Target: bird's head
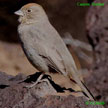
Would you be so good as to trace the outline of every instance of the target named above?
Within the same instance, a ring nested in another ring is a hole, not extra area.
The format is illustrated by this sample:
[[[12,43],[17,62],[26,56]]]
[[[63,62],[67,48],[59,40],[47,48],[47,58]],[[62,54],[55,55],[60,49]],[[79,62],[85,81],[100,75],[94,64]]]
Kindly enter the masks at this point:
[[[47,18],[47,16],[45,12],[41,6],[35,3],[30,3],[25,5],[21,8],[21,9],[15,12],[15,14],[20,16],[19,19],[20,24],[21,23],[25,23],[29,24],[30,23],[34,23],[40,21],[41,21],[46,18]]]

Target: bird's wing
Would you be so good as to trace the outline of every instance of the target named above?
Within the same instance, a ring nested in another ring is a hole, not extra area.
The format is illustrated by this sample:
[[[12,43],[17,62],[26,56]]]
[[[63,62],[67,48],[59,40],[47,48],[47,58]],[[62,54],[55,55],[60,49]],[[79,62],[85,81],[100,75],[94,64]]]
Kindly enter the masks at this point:
[[[63,61],[61,57],[55,48],[50,46],[46,46],[40,43],[37,43],[38,49],[35,50],[37,50],[39,55],[44,59],[48,66],[49,66],[58,72],[63,73],[61,74],[66,74],[65,69],[65,67]]]

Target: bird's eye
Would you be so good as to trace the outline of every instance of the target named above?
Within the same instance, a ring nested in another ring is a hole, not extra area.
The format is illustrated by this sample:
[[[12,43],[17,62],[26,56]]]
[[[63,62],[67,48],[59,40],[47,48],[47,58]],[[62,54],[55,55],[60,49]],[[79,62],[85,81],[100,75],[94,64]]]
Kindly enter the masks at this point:
[[[28,9],[27,12],[32,12],[32,10],[30,9]]]

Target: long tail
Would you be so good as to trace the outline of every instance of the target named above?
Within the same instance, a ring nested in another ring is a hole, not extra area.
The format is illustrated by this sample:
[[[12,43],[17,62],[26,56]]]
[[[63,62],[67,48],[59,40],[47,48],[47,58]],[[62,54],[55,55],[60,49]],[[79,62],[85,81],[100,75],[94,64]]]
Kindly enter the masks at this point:
[[[72,72],[69,73],[71,74],[70,78],[72,75],[75,81],[79,86],[82,90],[84,95],[85,95],[91,100],[95,100],[93,95],[92,94],[85,85],[80,79],[78,76],[78,73],[74,67],[72,67]]]
[[[87,90],[89,92],[90,96],[91,98],[92,96],[92,100],[96,100],[95,99],[93,95],[84,83],[81,81],[81,82]],[[87,94],[85,92],[84,95],[85,95],[89,98]]]

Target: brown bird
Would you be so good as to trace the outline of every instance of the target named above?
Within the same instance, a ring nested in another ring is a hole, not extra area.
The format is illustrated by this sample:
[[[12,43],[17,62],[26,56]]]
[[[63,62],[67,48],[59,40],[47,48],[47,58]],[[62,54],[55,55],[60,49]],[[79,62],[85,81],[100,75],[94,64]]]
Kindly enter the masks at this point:
[[[35,68],[44,73],[49,74],[53,74],[57,73],[61,75],[66,78],[70,83],[71,80],[72,86],[74,82],[74,84],[78,89],[74,91],[79,91],[79,90],[85,94],[91,100],[93,100],[93,96],[92,95],[86,87],[80,77],[80,73],[77,68],[73,58],[67,48],[65,44],[59,34],[56,30],[51,24],[44,10],[40,5],[34,3],[30,3],[26,5],[25,5],[19,10],[16,12],[14,13],[20,16],[19,21],[21,23],[18,28],[18,31],[21,42],[22,47],[28,59]],[[72,89],[75,89],[73,88],[75,87],[71,86]],[[59,80],[59,79],[60,78],[56,79]]]

